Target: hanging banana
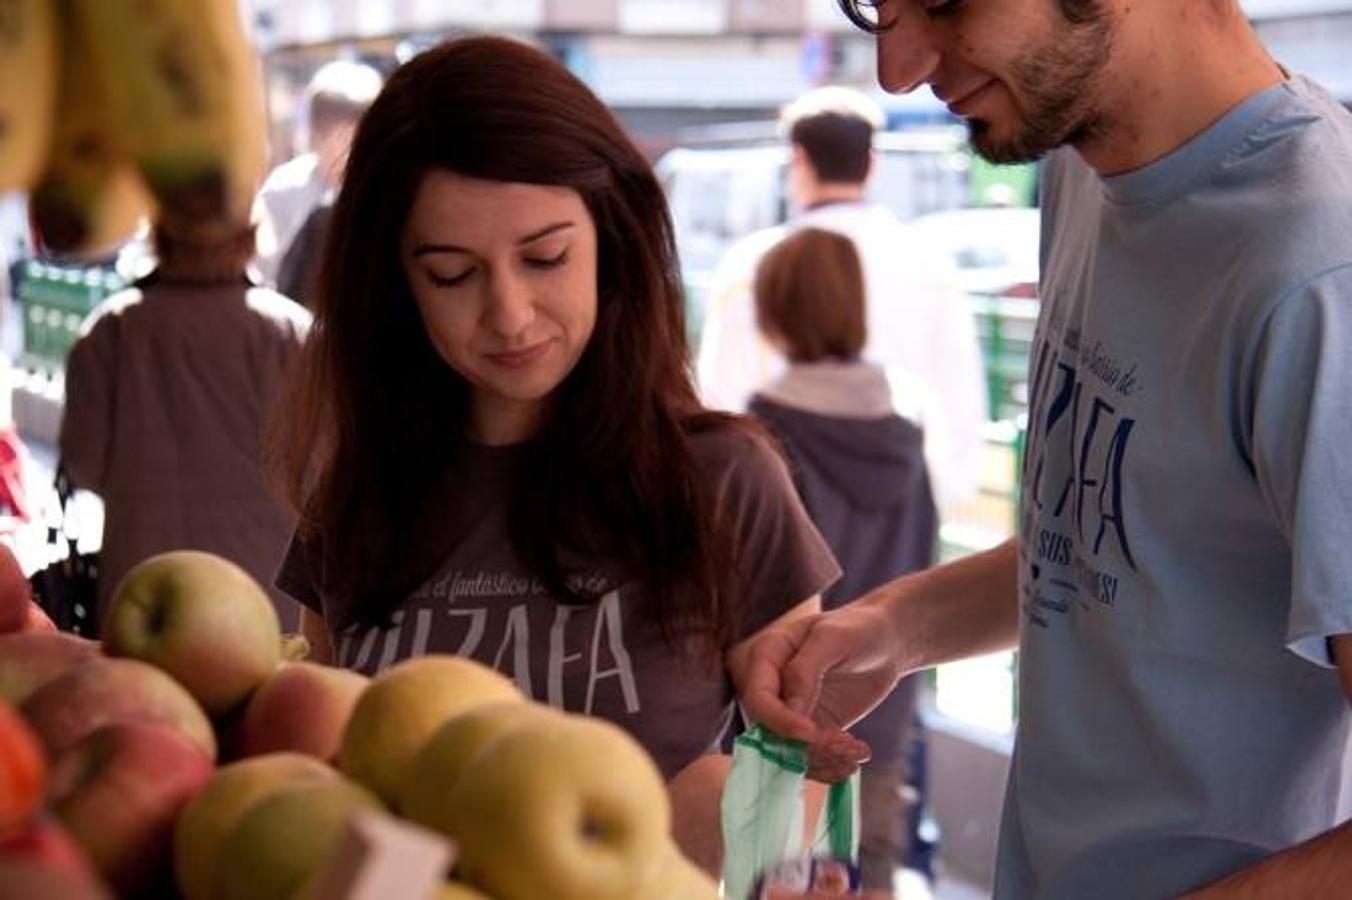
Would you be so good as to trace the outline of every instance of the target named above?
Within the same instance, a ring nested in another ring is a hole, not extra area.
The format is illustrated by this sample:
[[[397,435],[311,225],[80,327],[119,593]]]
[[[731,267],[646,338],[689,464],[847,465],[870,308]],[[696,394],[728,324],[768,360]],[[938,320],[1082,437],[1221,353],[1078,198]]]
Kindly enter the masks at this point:
[[[30,197],[30,216],[45,248],[63,256],[95,257],[107,254],[130,238],[150,207],[149,198],[127,154],[127,149],[107,101],[107,85],[92,68],[89,50],[92,40],[67,13],[71,0],[56,0],[62,16],[58,29],[61,49],[57,77],[59,110],[47,165]]]
[[[90,55],[96,78],[107,86],[109,108],[126,138],[128,152],[160,208],[161,221],[189,230],[219,229],[244,222],[265,163],[263,110],[258,63],[243,30],[236,0],[72,0],[77,27],[98,39],[90,41]]]
[[[29,187],[38,176],[47,153],[53,125],[57,76],[57,36],[53,0],[0,0],[0,192]]]

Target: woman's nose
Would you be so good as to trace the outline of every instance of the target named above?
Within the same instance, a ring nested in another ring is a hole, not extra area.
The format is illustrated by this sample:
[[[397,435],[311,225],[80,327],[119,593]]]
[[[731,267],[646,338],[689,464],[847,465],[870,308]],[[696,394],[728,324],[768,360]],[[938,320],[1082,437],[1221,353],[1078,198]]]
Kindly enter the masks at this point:
[[[510,338],[519,334],[533,321],[535,314],[533,292],[525,281],[511,272],[493,274],[489,281],[489,295],[486,311],[486,321],[490,328],[501,336]]]

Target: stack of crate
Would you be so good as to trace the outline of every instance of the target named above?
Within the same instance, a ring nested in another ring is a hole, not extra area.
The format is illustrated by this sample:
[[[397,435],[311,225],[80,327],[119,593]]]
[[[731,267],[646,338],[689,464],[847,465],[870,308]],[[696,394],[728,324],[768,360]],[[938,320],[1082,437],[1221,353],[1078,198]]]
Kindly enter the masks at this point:
[[[38,260],[28,260],[23,267],[17,294],[24,310],[24,332],[22,366],[28,370],[54,374],[62,371],[68,352],[78,337],[83,320],[101,300],[124,287],[124,281],[117,273],[105,267],[62,264]]]

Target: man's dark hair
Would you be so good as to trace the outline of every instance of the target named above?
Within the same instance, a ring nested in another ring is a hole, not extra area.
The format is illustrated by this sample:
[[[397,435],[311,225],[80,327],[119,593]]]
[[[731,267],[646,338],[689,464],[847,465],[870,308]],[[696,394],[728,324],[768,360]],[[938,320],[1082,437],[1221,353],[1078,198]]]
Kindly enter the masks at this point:
[[[877,34],[887,31],[893,24],[893,20],[883,20],[879,8],[886,0],[837,0],[837,4],[852,24],[864,31],[873,34]],[[1064,19],[1073,24],[1084,24],[1095,20],[1102,12],[1102,0],[1057,0]]]
[[[857,184],[866,181],[870,169],[873,133],[884,123],[881,110],[863,94],[847,88],[827,87],[810,91],[787,106],[781,114],[781,128],[794,145],[802,148],[818,179],[825,182]]]

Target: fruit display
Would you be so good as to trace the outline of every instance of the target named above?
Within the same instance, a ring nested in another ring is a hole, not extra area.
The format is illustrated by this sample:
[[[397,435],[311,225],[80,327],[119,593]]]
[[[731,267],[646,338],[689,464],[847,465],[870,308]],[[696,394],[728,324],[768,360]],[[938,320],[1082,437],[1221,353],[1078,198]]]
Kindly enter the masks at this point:
[[[248,219],[249,207],[266,165],[265,115],[259,62],[250,45],[235,0],[0,0],[0,191],[29,191],[33,222],[48,250],[72,258],[95,257],[126,241],[147,216],[179,233],[208,240],[231,232]]]
[[[208,554],[176,552],[151,558],[130,571],[112,594],[101,644],[53,632],[0,633],[0,899],[178,897],[188,900],[298,900],[350,896],[333,890],[335,872],[346,872],[353,839],[383,821],[439,847],[410,897],[512,900],[543,897],[643,900],[714,900],[716,883],[682,856],[670,837],[671,815],[666,784],[652,759],[626,732],[604,721],[562,712],[526,699],[509,679],[469,659],[431,654],[402,662],[371,678],[294,658],[298,644],[282,634],[259,586],[231,564]],[[386,846],[385,871],[396,857]]]

